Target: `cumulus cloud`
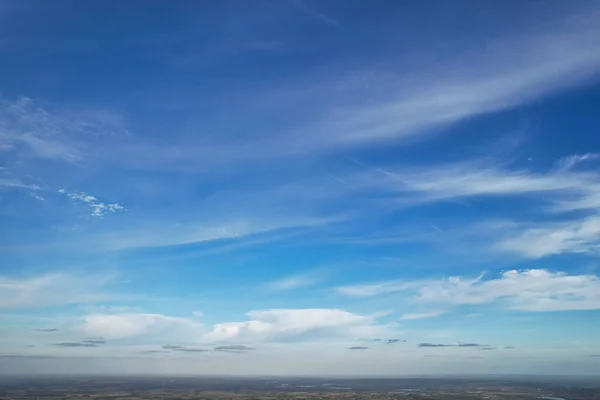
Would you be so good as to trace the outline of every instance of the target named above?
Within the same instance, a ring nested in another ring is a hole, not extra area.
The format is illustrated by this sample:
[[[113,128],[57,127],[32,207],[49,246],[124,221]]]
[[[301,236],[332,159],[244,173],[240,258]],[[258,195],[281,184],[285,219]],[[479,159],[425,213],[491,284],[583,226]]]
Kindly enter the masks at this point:
[[[161,314],[137,313],[124,313],[122,314],[91,314],[83,317],[84,327],[85,332],[91,335],[98,335],[110,339],[117,339],[144,336],[171,337],[175,338],[180,337],[188,340],[201,337],[204,332],[204,325],[193,319],[166,316]]]
[[[529,270],[511,270],[503,272],[499,277],[485,280],[483,274],[475,278],[451,277],[445,279],[416,281],[400,284],[395,280],[396,292],[409,292],[414,303],[421,304],[442,305],[446,306],[496,304],[508,309],[527,311],[548,311],[600,309],[600,278],[594,275],[572,275],[562,272],[552,272],[542,269],[531,269]],[[347,294],[374,296],[383,293],[389,293],[387,284],[366,284],[348,288],[342,288],[341,292]],[[379,293],[373,287],[382,287],[387,288]],[[367,290],[363,290],[363,286],[367,286]]]
[[[207,339],[217,341],[271,341],[275,342],[298,341],[307,341],[320,339],[368,337],[391,330],[390,326],[376,324],[374,317],[357,315],[340,309],[272,309],[274,310],[252,311],[247,314],[252,320],[241,322],[235,322],[216,324],[210,332],[206,335]]]

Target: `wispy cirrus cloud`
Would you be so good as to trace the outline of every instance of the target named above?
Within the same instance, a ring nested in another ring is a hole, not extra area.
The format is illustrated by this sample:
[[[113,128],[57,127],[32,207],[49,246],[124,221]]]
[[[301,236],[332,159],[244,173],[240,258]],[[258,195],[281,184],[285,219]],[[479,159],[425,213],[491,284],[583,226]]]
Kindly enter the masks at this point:
[[[403,285],[396,284],[396,292],[408,294],[415,305],[441,305],[450,306],[495,304],[506,309],[541,312],[547,311],[582,310],[600,309],[600,278],[594,275],[571,275],[561,272],[552,272],[540,269],[532,269],[522,271],[512,270],[504,272],[497,278],[484,279],[484,275],[474,278],[450,277],[446,279],[413,281]],[[376,292],[373,285],[367,284],[341,288],[337,289],[346,295],[371,296],[390,292],[388,291]],[[364,285],[367,289],[363,290]]]
[[[290,275],[274,281],[267,283],[266,287],[273,290],[278,291],[282,291],[294,289],[313,285],[323,281],[327,275],[321,271],[309,271],[304,273]]]
[[[562,171],[570,170],[579,164],[588,161],[596,160],[600,158],[600,154],[596,153],[587,153],[583,154],[575,154],[565,157],[561,159],[557,162],[557,168]]]
[[[441,315],[444,313],[441,311],[431,311],[433,312],[412,313],[403,314],[400,318],[401,321],[415,320],[420,319],[433,318]]]
[[[564,253],[598,254],[600,250],[600,216],[592,215],[573,220],[557,222],[531,223],[521,223],[500,233],[500,238],[494,246],[496,250],[518,254],[533,259]]]
[[[500,198],[512,198],[526,201],[523,207],[531,207],[531,212],[524,218],[506,221],[493,221],[493,225],[479,224],[468,228],[479,237],[487,237],[486,248],[493,251],[508,252],[528,258],[539,258],[562,253],[596,253],[600,244],[600,228],[596,211],[600,205],[600,174],[593,168],[573,168],[574,164],[584,160],[590,163],[596,159],[592,154],[567,156],[558,162],[559,168],[550,168],[544,172],[535,172],[522,168],[512,168],[509,164],[491,160],[478,160],[430,166],[423,168],[382,168],[371,166],[363,166],[366,170],[366,176],[357,175],[344,178],[356,187],[367,187],[385,194],[399,207],[457,201],[466,199],[485,200]],[[372,288],[378,292],[387,288],[394,292],[393,282],[387,282],[382,288]],[[446,232],[438,230],[442,235]],[[450,230],[456,235],[456,230]]]
[[[480,51],[458,51],[448,54],[429,68],[404,68],[402,73],[391,73],[398,68],[387,64],[375,73],[369,72],[369,86],[377,89],[373,94],[363,85],[352,85],[353,81],[364,82],[364,72],[348,71],[342,80],[337,69],[334,79],[326,74],[311,75],[310,79],[319,89],[301,98],[303,106],[313,104],[312,117],[291,121],[287,127],[250,140],[224,141],[215,136],[209,143],[176,137],[168,145],[129,135],[121,118],[104,111],[69,112],[45,108],[26,98],[3,103],[2,110],[3,119],[9,121],[3,135],[10,145],[21,146],[36,157],[74,162],[92,162],[85,157],[94,149],[93,162],[153,169],[207,170],[226,165],[245,164],[257,159],[272,159],[295,155],[320,153],[414,137],[468,118],[517,106],[544,95],[593,79],[600,62],[595,45],[600,37],[596,10],[589,11],[583,7],[567,17],[558,19],[550,26],[540,26],[516,36],[480,44]],[[307,7],[305,2],[296,2],[296,7],[325,22],[334,20]],[[306,82],[297,82],[298,90],[305,93]],[[347,102],[349,98],[370,99],[366,101]],[[285,88],[287,98],[292,91],[293,84]],[[272,93],[260,101],[268,103]],[[322,92],[333,93],[323,100]],[[265,88],[265,92],[277,91],[276,88]],[[349,96],[348,87],[356,87]]]
[[[0,139],[13,150],[23,154],[28,154],[44,160],[56,160],[69,163],[79,163],[84,162],[85,155],[90,148],[91,144],[100,138],[118,134],[126,133],[123,122],[120,118],[105,111],[93,110],[53,109],[48,105],[42,105],[27,97],[22,97],[13,101],[3,99],[0,103]]]
[[[12,308],[43,307],[60,305],[89,303],[108,300],[115,296],[107,290],[107,286],[113,279],[113,275],[77,275],[58,272],[35,277],[18,279],[11,279],[4,277],[0,277],[0,308]]]

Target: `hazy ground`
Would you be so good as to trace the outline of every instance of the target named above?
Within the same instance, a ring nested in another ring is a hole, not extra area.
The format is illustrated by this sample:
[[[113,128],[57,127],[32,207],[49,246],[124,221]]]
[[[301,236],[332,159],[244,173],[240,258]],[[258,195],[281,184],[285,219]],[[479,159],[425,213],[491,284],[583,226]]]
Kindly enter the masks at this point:
[[[424,399],[534,399],[553,398],[571,400],[600,399],[600,378],[572,377],[493,377],[373,379],[284,378],[255,378],[130,376],[126,377],[42,376],[31,377],[5,376],[0,378],[0,400],[35,399],[72,399],[125,400],[157,399],[164,400],[205,399],[327,399]]]

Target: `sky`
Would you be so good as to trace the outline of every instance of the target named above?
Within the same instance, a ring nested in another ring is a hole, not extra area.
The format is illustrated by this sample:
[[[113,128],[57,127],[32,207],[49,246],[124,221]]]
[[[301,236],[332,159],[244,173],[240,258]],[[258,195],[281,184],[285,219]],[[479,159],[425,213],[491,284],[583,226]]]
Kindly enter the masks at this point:
[[[191,374],[388,376],[458,374],[600,374],[600,2],[459,0],[414,2],[345,0],[87,1],[0,0],[0,373]]]

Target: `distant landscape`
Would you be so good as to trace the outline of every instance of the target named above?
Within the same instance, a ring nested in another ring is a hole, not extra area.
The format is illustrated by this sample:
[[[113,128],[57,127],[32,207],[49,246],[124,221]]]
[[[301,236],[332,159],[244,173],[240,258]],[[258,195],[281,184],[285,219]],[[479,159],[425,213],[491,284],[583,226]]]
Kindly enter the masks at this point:
[[[591,400],[600,399],[600,377],[516,377],[506,376],[459,378],[438,378],[420,377],[396,379],[350,379],[263,377],[234,378],[230,377],[175,377],[159,376],[95,377],[76,376],[39,376],[33,377],[5,376],[0,378],[0,400],[43,400],[47,399],[134,400],[150,399],[171,400],[213,399],[260,400],[289,399],[333,399],[337,400],[380,399],[394,400],[441,399],[465,400],[470,399],[499,399]]]

